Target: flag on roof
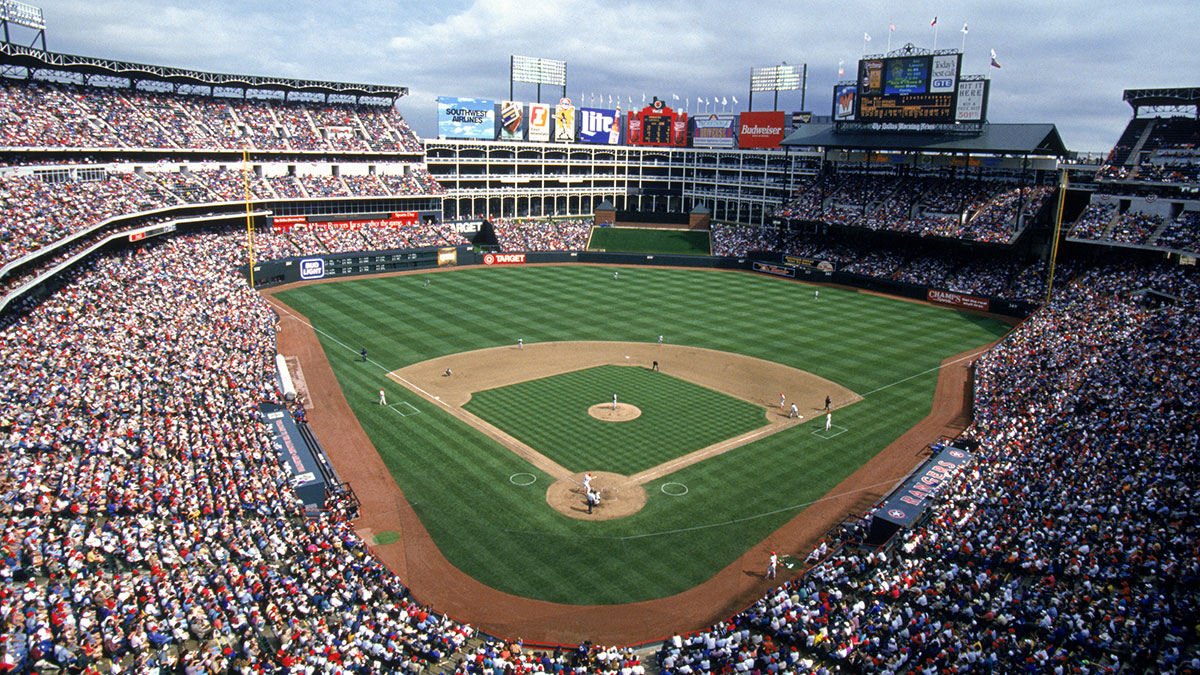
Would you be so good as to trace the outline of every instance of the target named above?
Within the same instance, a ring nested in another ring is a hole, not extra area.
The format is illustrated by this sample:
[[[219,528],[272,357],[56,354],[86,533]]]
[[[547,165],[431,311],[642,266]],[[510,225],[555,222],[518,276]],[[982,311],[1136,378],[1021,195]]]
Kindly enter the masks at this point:
[[[998,62],[996,57],[996,53],[993,48],[990,53],[991,57],[990,66],[997,68],[1002,68]]]

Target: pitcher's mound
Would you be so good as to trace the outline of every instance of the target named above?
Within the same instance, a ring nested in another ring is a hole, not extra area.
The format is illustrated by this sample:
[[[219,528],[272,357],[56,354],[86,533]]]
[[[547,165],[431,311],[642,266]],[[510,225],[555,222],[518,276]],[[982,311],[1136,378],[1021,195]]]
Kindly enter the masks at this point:
[[[613,403],[603,403],[590,406],[587,413],[594,418],[611,422],[620,422],[632,420],[638,418],[642,413],[640,408],[629,404],[621,403],[617,403],[614,409]]]
[[[590,515],[587,511],[587,501],[582,487],[583,473],[574,474],[570,477],[558,480],[547,489],[546,502],[553,508],[563,514],[576,519],[599,521],[629,516],[641,510],[646,505],[647,495],[643,487],[624,475],[608,472],[594,471],[591,487],[600,493],[601,501]]]

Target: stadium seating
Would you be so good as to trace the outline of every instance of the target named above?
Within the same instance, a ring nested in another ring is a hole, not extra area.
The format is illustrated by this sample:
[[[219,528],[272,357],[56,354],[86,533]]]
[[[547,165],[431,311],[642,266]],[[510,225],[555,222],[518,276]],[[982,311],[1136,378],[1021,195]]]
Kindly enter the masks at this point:
[[[936,176],[904,176],[888,173],[862,173],[848,170],[840,173],[829,172],[803,182],[789,201],[772,213],[777,216],[876,230],[889,230],[932,236],[998,243],[1009,243],[1018,232],[1018,205],[1025,204],[1021,214],[1027,219],[1036,215],[1046,197],[1053,192],[1053,186],[1042,185],[1022,187],[1006,182],[995,182]]]
[[[155,148],[286,150],[332,152],[420,152],[420,141],[395,109],[366,106],[174,95],[104,87],[82,87],[45,81],[0,80],[0,147]]]
[[[304,515],[255,410],[260,401],[284,403],[272,374],[276,316],[234,273],[241,232],[198,232],[148,241],[141,248],[93,258],[69,271],[55,292],[0,319],[0,516],[4,536],[0,579],[0,665],[12,672],[110,672],[114,661],[126,672],[414,673],[451,662],[462,675],[533,673],[643,675],[647,667],[630,650],[586,644],[575,650],[535,650],[485,637],[419,603],[355,533],[350,506],[335,499],[326,512]],[[980,443],[977,460],[938,496],[927,519],[880,550],[859,549],[853,540],[817,549],[812,569],[708,630],[666,639],[655,664],[665,673],[1200,672],[1195,633],[1200,550],[1195,499],[1200,327],[1200,282],[1184,267],[1076,263],[1059,270],[1054,298],[976,363],[975,423],[965,435]],[[210,99],[6,80],[0,90],[0,144],[18,147],[241,149],[419,152],[419,141],[395,111],[366,107]],[[195,162],[183,170],[167,167],[107,167],[96,180],[63,180],[0,172],[0,262],[9,263],[113,216],[169,206],[243,200],[247,184],[240,170]],[[991,242],[1010,240],[1019,203],[1032,216],[1051,187],[1014,194],[1014,187],[942,179],[825,174],[806,180],[780,216]],[[714,254],[736,256],[762,250],[836,261],[846,272],[997,297],[1039,300],[1046,294],[1042,261],[961,259],[944,254],[903,252],[767,227],[716,226],[712,232]],[[447,224],[357,230],[296,228],[255,237],[258,258],[465,243]],[[403,176],[363,174],[269,176],[248,181],[256,199],[439,193],[440,185],[416,167]],[[1097,202],[1073,224],[1072,237],[1196,250],[1200,219],[1193,210],[1163,221]],[[495,221],[502,246],[522,250],[580,250],[590,227],[588,219]],[[1133,141],[1154,138],[1156,156],[1188,159],[1186,127],[1138,125]],[[1137,293],[1147,288],[1176,299],[1158,305]],[[60,253],[40,268],[61,262],[95,238]],[[0,280],[6,292],[33,273]]]

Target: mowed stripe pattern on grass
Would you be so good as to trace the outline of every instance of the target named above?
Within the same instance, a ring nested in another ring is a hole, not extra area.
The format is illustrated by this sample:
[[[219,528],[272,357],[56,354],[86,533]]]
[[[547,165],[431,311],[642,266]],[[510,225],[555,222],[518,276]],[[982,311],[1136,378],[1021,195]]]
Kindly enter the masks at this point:
[[[928,413],[940,360],[998,338],[1008,326],[987,318],[835,288],[821,288],[820,300],[813,300],[813,287],[767,276],[723,271],[625,267],[614,281],[611,267],[578,265],[452,270],[446,273],[356,279],[290,289],[278,297],[312,320],[349,403],[440,549],[455,566],[492,587],[523,596],[576,604],[628,602],[672,595],[704,581],[831,488]],[[551,510],[543,499],[547,477],[472,428],[387,379],[386,372],[436,356],[527,341],[606,340],[653,342],[662,333],[668,342],[746,354],[809,371],[862,393],[879,390],[833,416],[848,432],[824,441],[806,423],[689,467],[647,486],[647,507],[630,518],[601,522],[576,521]],[[377,403],[378,388],[387,388],[389,402],[409,401],[423,413],[404,418]],[[659,490],[664,481],[684,482],[689,490],[685,497],[668,497]],[[519,489],[508,481],[516,471],[536,474],[536,485]],[[363,364],[356,355],[365,346],[371,361]]]
[[[765,425],[763,409],[744,401],[643,367],[601,366],[475,393],[465,409],[493,424],[573,472],[600,470],[629,475]],[[620,401],[640,408],[640,418],[617,423],[596,419],[586,412],[591,405],[610,403],[614,392]]]

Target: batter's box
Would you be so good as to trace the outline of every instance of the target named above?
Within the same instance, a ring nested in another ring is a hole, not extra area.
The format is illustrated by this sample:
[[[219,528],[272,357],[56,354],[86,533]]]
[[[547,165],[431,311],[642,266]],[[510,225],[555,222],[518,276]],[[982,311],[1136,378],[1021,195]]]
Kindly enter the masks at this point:
[[[408,402],[402,402],[388,406],[388,407],[398,414],[403,417],[407,417],[421,414],[420,410]]]
[[[848,429],[835,424],[831,426],[831,430],[825,430],[824,426],[819,426],[818,430],[813,430],[812,434],[827,440],[833,438],[846,432]]]

